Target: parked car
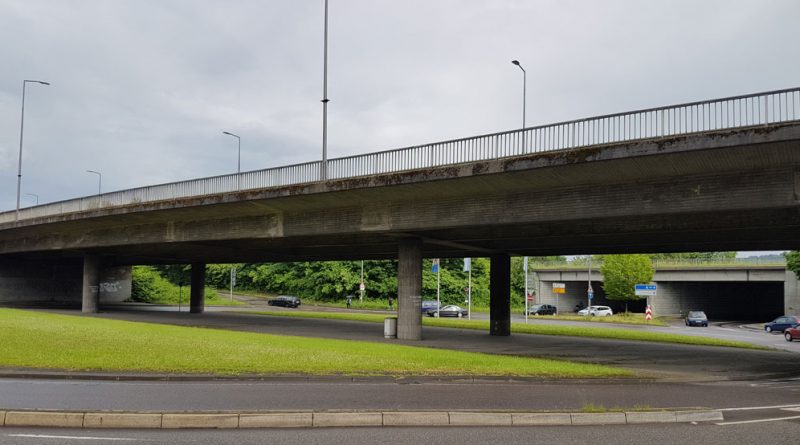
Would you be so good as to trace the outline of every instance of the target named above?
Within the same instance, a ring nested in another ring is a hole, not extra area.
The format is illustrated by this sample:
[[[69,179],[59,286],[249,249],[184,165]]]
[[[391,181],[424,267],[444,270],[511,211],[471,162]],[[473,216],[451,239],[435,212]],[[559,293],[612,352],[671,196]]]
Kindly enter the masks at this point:
[[[784,338],[788,341],[790,342],[796,339],[800,339],[800,325],[795,325],[795,326],[787,328],[784,332]]]
[[[554,315],[557,313],[557,309],[555,306],[547,304],[541,304],[539,305],[533,305],[528,307],[528,315]],[[524,310],[523,313],[524,316]]]
[[[685,322],[686,326],[699,326],[708,327],[708,320],[706,314],[702,311],[689,311],[687,317],[685,318]]]
[[[787,328],[800,324],[800,317],[796,316],[782,316],[764,325],[765,331],[769,333],[774,332],[779,332],[783,333]]]
[[[610,316],[614,314],[611,308],[607,306],[590,306],[579,311],[578,310],[578,314],[582,316]]]
[[[435,311],[438,307],[438,302],[435,300],[423,300],[421,303],[421,311],[423,314],[427,314],[427,312],[432,310]]]
[[[468,315],[468,311],[456,305],[447,305],[440,308],[438,312],[440,317],[464,317]],[[431,317],[436,317],[437,309],[427,311],[427,315]]]
[[[295,296],[280,295],[273,299],[268,300],[268,304],[272,306],[278,306],[296,308],[300,306],[301,302],[300,298]]]

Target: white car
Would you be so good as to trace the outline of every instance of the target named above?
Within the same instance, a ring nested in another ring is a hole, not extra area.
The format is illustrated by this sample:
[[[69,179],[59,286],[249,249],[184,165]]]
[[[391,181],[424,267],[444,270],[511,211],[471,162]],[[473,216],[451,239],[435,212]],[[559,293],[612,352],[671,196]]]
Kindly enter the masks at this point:
[[[582,316],[610,316],[614,314],[611,308],[607,306],[591,306],[578,311],[578,314]]]

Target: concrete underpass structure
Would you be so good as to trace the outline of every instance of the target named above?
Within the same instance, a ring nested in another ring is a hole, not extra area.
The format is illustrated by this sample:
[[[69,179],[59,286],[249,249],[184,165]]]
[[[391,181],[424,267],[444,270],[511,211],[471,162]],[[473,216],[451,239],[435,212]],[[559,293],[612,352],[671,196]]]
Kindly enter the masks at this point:
[[[83,310],[94,311],[104,296],[104,277],[113,270],[130,272],[130,265],[163,264],[192,264],[191,312],[202,312],[203,265],[207,263],[380,259],[399,259],[399,338],[422,339],[419,305],[422,258],[491,257],[491,334],[510,334],[510,256],[563,254],[800,249],[800,88],[593,118],[364,155],[329,160],[325,168],[316,162],[120,191],[0,213],[0,303],[26,300],[82,302]],[[747,101],[762,103],[770,112],[738,107]]]
[[[684,315],[690,310],[704,310],[710,318],[734,320],[768,320],[780,315],[800,313],[800,290],[797,277],[783,266],[720,266],[707,265],[703,266],[658,268],[651,283],[657,284],[657,296],[649,299],[654,315]],[[573,312],[578,305],[584,307],[588,304],[587,295],[589,270],[568,269],[531,270],[538,278],[534,287],[537,295],[536,303],[556,305],[561,313]],[[626,303],[607,299],[603,287],[603,275],[595,269],[591,274],[591,281],[594,292],[593,305],[609,305],[616,313],[624,310]],[[646,299],[628,303],[628,309],[633,312],[644,312]],[[565,284],[565,294],[554,294],[552,286],[554,282]]]

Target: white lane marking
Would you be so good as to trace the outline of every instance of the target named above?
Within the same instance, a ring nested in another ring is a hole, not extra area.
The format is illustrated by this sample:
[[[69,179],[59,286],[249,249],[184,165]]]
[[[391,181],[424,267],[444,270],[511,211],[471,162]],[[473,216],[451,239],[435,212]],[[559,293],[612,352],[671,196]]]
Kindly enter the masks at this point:
[[[762,406],[750,407],[745,407],[729,408],[717,409],[720,411],[737,411],[752,410],[775,409],[792,408],[796,408],[800,407],[800,404],[791,404],[787,405]]]
[[[790,417],[773,418],[765,419],[760,419],[743,421],[727,422],[721,422],[715,424],[720,426],[731,425],[743,424],[758,423],[769,422],[782,421],[787,420],[800,419],[800,416],[792,416]]]
[[[136,441],[142,439],[130,438],[100,437],[88,436],[68,436],[46,435],[24,434],[6,434],[7,437],[39,438],[50,439],[84,440],[95,440],[118,441]]]

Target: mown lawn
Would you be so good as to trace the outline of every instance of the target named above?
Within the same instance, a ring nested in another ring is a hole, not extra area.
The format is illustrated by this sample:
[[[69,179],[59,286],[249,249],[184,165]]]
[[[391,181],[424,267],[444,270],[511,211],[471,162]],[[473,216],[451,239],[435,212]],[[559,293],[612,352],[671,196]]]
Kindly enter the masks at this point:
[[[0,309],[0,367],[78,370],[176,373],[205,373],[223,375],[253,374],[266,375],[404,375],[534,376],[560,378],[624,377],[633,375],[628,371],[604,366],[553,360],[472,353],[366,342],[285,336],[112,320],[83,316],[72,316],[11,309]]]
[[[512,323],[511,331],[517,333],[545,335],[568,336],[669,343],[709,346],[720,346],[750,349],[769,349],[764,347],[745,342],[669,333],[653,332],[621,328],[610,328],[589,324],[584,326],[553,325]],[[335,319],[382,323],[386,316],[381,314],[348,313],[336,312],[285,311],[268,311],[246,312],[265,315],[327,319]],[[442,319],[423,317],[423,325],[429,326],[484,330],[488,331],[490,323],[486,320]]]

